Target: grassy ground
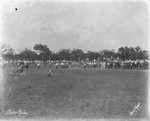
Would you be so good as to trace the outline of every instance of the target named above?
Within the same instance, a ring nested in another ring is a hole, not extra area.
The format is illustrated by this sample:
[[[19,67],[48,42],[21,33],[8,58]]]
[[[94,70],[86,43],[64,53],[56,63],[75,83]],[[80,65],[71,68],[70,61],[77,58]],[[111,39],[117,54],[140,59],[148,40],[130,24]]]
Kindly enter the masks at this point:
[[[42,68],[39,70],[32,68],[31,67],[27,73],[26,71],[26,76],[14,75],[10,75],[8,70],[4,70],[4,92],[3,99],[4,101],[3,108],[1,103],[0,118],[6,118],[15,117],[15,115],[11,116],[5,116],[4,113],[11,109],[15,110],[22,109],[29,113],[26,118],[31,118],[40,117],[56,119],[57,118],[81,118],[92,118],[90,119],[97,118],[95,119],[102,118],[104,119],[109,118],[120,118],[124,119],[133,118],[143,118],[147,117],[147,108],[148,76],[148,71],[132,70],[111,70],[89,69],[84,70],[82,69],[54,69],[54,74],[52,77],[48,77],[47,70]],[[132,111],[133,107],[139,103],[141,103],[141,109],[136,115],[131,117],[128,111]]]

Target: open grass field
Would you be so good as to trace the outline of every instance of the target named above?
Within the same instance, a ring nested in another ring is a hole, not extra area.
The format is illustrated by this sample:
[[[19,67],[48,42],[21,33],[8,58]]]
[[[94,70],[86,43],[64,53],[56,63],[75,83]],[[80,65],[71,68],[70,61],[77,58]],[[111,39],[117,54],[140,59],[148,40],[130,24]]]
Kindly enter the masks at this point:
[[[15,115],[5,115],[4,113],[11,109],[15,110],[22,109],[29,113],[25,118],[42,118],[42,117],[46,118],[59,119],[59,118],[64,119],[68,118],[75,119],[82,119],[86,118],[91,119],[97,119],[101,118],[106,119],[112,118],[116,119],[120,118],[121,119],[148,118],[147,105],[148,81],[148,71],[136,70],[112,70],[90,69],[53,69],[54,73],[53,77],[48,77],[48,70],[43,68],[39,69],[31,68],[27,71],[25,76],[15,75],[10,75],[9,71],[4,69],[3,74],[4,75],[3,84],[3,103],[0,108],[1,108],[0,115],[1,118],[7,118],[18,117]],[[139,102],[142,109],[133,116],[130,116],[129,113]]]

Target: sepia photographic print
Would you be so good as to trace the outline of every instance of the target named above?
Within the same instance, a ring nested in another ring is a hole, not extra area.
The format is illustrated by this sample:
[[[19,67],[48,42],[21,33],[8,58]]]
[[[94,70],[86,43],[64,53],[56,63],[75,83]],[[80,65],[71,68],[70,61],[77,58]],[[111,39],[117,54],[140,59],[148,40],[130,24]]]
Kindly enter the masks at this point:
[[[149,103],[150,99],[149,64],[150,60],[149,55],[149,0],[1,0],[0,3],[0,120],[34,121],[38,120],[57,121],[67,121],[71,120],[78,121],[149,121],[150,111],[150,107]]]

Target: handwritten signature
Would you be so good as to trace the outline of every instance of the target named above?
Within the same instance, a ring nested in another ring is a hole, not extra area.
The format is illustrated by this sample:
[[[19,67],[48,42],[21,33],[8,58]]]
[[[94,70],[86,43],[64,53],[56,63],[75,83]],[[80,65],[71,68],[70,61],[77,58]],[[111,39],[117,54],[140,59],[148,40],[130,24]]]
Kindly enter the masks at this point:
[[[14,109],[9,109],[6,113],[5,115],[16,115],[20,116],[23,115],[27,115],[29,113],[24,110],[20,109],[18,111],[12,110]]]
[[[133,107],[132,111],[129,111],[130,116],[134,116],[141,110],[141,106],[139,102],[135,107],[134,105],[134,109]]]

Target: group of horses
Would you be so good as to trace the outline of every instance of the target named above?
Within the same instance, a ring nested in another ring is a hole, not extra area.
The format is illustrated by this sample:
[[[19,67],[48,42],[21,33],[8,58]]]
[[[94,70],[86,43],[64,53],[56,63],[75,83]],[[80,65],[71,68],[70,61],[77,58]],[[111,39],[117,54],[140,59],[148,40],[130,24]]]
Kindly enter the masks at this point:
[[[12,75],[16,74],[20,74],[22,77],[24,75],[25,77],[25,68],[28,72],[29,66],[31,64],[27,63],[19,63],[18,62],[17,67],[11,67],[10,70],[11,70],[10,74]],[[50,78],[53,74],[53,71],[50,69],[48,69],[48,75]],[[37,68],[40,69],[40,64],[37,64]]]
[[[12,67],[10,68],[11,70],[10,74],[20,74],[22,77],[24,75],[25,77],[25,73],[24,69],[26,68],[27,72],[29,68],[29,63],[19,63],[18,62],[17,67]]]

